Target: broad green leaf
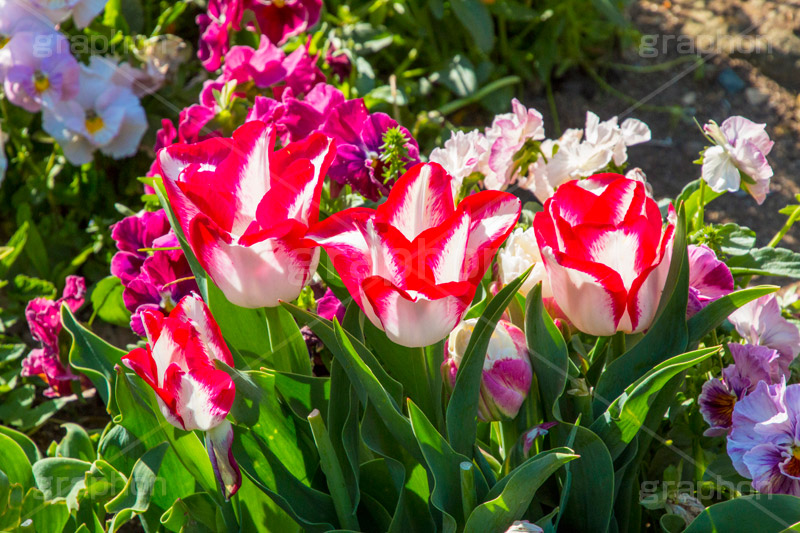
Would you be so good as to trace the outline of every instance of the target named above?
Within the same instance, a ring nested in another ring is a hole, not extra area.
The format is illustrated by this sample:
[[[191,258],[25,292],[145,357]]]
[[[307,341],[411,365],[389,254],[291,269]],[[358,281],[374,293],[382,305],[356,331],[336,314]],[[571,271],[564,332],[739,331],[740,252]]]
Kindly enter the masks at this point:
[[[558,420],[557,408],[558,400],[564,392],[567,380],[568,370],[568,354],[566,344],[561,333],[555,325],[543,305],[541,296],[542,286],[539,282],[528,294],[526,303],[525,322],[525,330],[528,349],[534,371],[536,375],[545,409],[545,419],[550,420]]]
[[[218,508],[214,500],[206,492],[190,494],[177,500],[161,517],[161,523],[167,528],[172,531],[216,531]]]
[[[539,487],[564,464],[578,457],[565,448],[545,452],[531,458],[509,474],[502,484],[498,483],[487,495],[488,501],[478,506],[469,517],[465,529],[465,533],[481,533],[491,531],[503,531],[510,527],[515,520],[519,520],[525,512]]]
[[[28,520],[32,520],[33,531],[37,533],[61,533],[64,529],[69,519],[70,514],[67,505],[66,501],[55,501],[45,502],[44,495],[37,489],[33,488],[28,491],[23,502],[23,506],[20,518],[23,523]]]
[[[756,242],[756,233],[752,230],[746,227],[742,227],[733,223],[729,223],[714,228],[716,234],[720,239],[719,244],[719,248],[726,256],[734,256],[745,255],[755,248]]]
[[[291,314],[282,307],[264,308],[269,335],[271,357],[275,370],[303,375],[311,375],[311,362],[309,352],[299,328]]]
[[[452,0],[450,4],[457,18],[469,33],[476,45],[482,52],[487,53],[493,49],[495,40],[495,33],[493,20],[488,10],[484,4],[478,0]]]
[[[688,322],[689,334],[689,346],[693,347],[718,326],[732,313],[749,302],[763,296],[777,291],[780,287],[764,285],[764,286],[750,287],[733,292],[710,303],[690,318]]]
[[[68,509],[72,512],[78,508],[78,496],[85,486],[85,474],[91,469],[92,463],[70,458],[44,458],[33,465],[32,470],[37,486],[42,492],[47,501],[59,498],[66,499]]]
[[[529,274],[530,268],[525,273],[499,291],[486,308],[472,333],[457,373],[456,382],[446,412],[446,420],[448,440],[455,451],[471,458],[477,433],[477,416],[481,381],[483,366],[490,339],[500,318]]]
[[[609,364],[599,378],[595,392],[595,399],[592,406],[595,417],[599,416],[613,400],[620,396],[625,389],[658,364],[674,356],[685,352],[688,344],[688,329],[686,321],[686,312],[688,299],[689,269],[686,245],[686,227],[683,205],[678,210],[678,220],[674,242],[669,274],[659,305],[660,310],[652,325],[642,339],[634,346]]]
[[[333,352],[335,357],[339,358],[343,357],[336,336],[333,323],[316,315],[291,304],[283,303],[284,307],[301,323],[308,326],[322,341],[327,348]],[[360,358],[364,361],[397,406],[401,402],[403,395],[403,388],[401,384],[390,376],[369,349],[349,332],[345,332],[347,337],[354,347]],[[366,396],[360,396],[361,401],[365,401]],[[360,395],[364,391],[359,391]]]
[[[148,451],[136,462],[123,491],[105,505],[106,512],[116,513],[108,529],[109,532],[114,532],[135,515],[143,513],[148,509],[154,490],[163,489],[169,478],[165,476],[157,477],[165,454],[169,446],[166,442]]]
[[[758,249],[752,250],[747,254],[730,258],[727,263],[734,276],[755,275],[788,277],[793,278],[800,278],[800,254],[785,248],[777,248],[765,247]]]
[[[12,438],[3,433],[0,433],[0,470],[4,472],[7,477],[10,484],[19,484],[25,489],[33,486],[34,476],[31,465],[25,452],[21,446]]]
[[[65,436],[58,445],[56,449],[56,456],[61,457],[68,457],[91,462],[95,460],[96,454],[89,435],[83,427],[77,424],[71,423],[66,423],[61,426],[67,432]]]
[[[12,439],[24,452],[30,464],[34,463],[41,458],[41,454],[35,443],[25,434],[10,428],[0,425],[0,434],[4,435]],[[0,458],[2,455],[0,452]]]
[[[800,522],[800,498],[791,495],[773,494],[757,494],[759,495],[742,496],[735,499],[713,505],[707,508],[685,529],[683,533],[743,533],[748,532],[769,533],[778,533]]]
[[[360,411],[358,397],[340,363],[335,359],[331,362],[330,393],[330,402],[327,417],[327,426],[333,446],[342,467],[344,479],[353,505],[357,509],[361,496],[359,474],[359,449],[362,445],[359,425]]]
[[[25,245],[27,241],[27,235],[30,226],[28,222],[23,222],[11,237],[4,248],[4,252],[0,258],[0,279],[6,279],[11,268],[19,256],[24,250]]]
[[[70,365],[84,374],[92,381],[104,403],[108,405],[115,374],[114,368],[120,361],[125,352],[111,345],[81,325],[75,318],[68,306],[62,305],[61,314],[61,319],[65,329],[72,335],[73,342],[69,354]]]
[[[609,405],[605,412],[591,425],[591,429],[603,440],[608,448],[613,459],[617,458],[636,435],[647,415],[652,402],[651,397],[659,392],[672,377],[704,360],[720,350],[718,346],[678,355],[658,365],[645,375],[627,388],[622,395]]]
[[[266,493],[290,516],[308,532],[332,530],[337,522],[335,509],[332,500],[328,494],[313,489],[294,476],[266,443],[252,431],[236,426],[233,447],[234,454],[243,473],[260,489]]]
[[[90,299],[95,313],[101,319],[107,323],[123,327],[128,327],[130,323],[131,314],[125,306],[122,297],[124,288],[120,279],[114,276],[108,276],[97,283],[91,293]]]
[[[604,532],[608,531],[613,509],[614,495],[611,489],[614,485],[615,476],[613,463],[608,450],[602,440],[589,429],[560,422],[551,432],[554,441],[562,445],[569,443],[571,433],[575,432],[570,448],[580,457],[566,466],[569,472],[569,489],[562,501],[562,507],[559,516],[559,531],[587,532],[592,531]]]
[[[330,394],[330,379],[326,378],[279,372],[271,370],[262,370],[266,374],[273,374],[275,383],[275,388],[281,398],[292,410],[296,416],[302,419],[306,419],[309,413],[315,409],[319,409],[323,416],[327,417]]]
[[[130,431],[123,426],[112,423],[111,427],[106,429],[99,442],[97,448],[98,457],[106,461],[118,470],[126,475],[131,472],[137,458],[142,456],[147,450],[145,444],[140,440]]]

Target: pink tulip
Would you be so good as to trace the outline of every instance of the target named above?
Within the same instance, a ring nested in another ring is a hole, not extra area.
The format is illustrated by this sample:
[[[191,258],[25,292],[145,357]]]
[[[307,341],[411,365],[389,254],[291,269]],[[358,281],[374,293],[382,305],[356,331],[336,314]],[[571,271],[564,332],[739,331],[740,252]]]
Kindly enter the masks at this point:
[[[159,151],[159,173],[163,176],[170,202],[188,242],[201,265],[231,302],[242,307],[273,307],[296,298],[315,272],[320,252],[304,237],[309,227],[317,221],[322,182],[335,153],[331,140],[318,132],[273,153],[276,132],[261,122],[252,121],[236,130],[232,139],[214,138],[191,145],[177,144]]]
[[[186,431],[200,430],[206,432],[206,443],[213,468],[228,498],[236,492],[241,484],[241,475],[231,450],[233,431],[231,424],[226,419],[235,399],[235,384],[228,374],[214,366],[215,359],[233,367],[233,358],[223,339],[219,328],[205,303],[194,293],[183,298],[168,316],[149,310],[143,312],[142,317],[147,337],[147,347],[135,349],[122,358],[122,362],[154,390],[160,410],[170,424]]]
[[[391,340],[404,346],[417,347],[430,345],[446,337],[460,321],[474,297],[477,287],[498,248],[510,233],[520,214],[520,201],[508,193],[485,191],[469,196],[454,208],[451,178],[439,164],[429,163],[415,165],[395,183],[386,201],[376,209],[352,208],[333,215],[313,228],[307,237],[326,249],[350,294],[373,324],[384,331]]]
[[[584,180],[571,181],[561,185],[552,197],[545,202],[543,211],[536,214],[534,221],[536,236],[556,303],[569,321],[581,331],[594,335],[611,335],[618,331],[635,334],[649,327],[654,317],[665,283],[669,268],[675,225],[670,222],[664,228],[657,203],[646,194],[645,184],[614,174],[599,174]]]
[[[511,420],[516,417],[529,392],[532,380],[532,368],[528,353],[525,335],[523,331],[509,322],[501,320],[492,334],[483,366],[478,411],[478,417],[483,421]],[[445,385],[451,390],[455,385],[458,369],[478,320],[470,319],[461,323],[450,335],[445,346],[445,361],[440,365]]]

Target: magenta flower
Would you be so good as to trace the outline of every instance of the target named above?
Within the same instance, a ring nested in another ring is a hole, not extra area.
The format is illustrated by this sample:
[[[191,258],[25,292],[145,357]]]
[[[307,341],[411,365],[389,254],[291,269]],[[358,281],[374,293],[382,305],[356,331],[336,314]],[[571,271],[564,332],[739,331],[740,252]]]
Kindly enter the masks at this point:
[[[32,350],[23,362],[21,375],[25,377],[39,375],[50,385],[44,394],[49,397],[68,395],[72,392],[70,382],[79,378],[61,363],[58,338],[62,328],[60,313],[62,304],[66,304],[72,312],[76,312],[84,302],[86,291],[85,280],[78,276],[67,276],[62,298],[55,300],[43,298],[35,298],[28,303],[25,314],[33,338],[40,343],[42,347]]]
[[[772,294],[761,297],[748,303],[730,315],[729,320],[735,326],[737,331],[747,342],[773,348],[786,357],[795,358],[800,352],[800,333],[798,327],[783,317],[776,296]]]
[[[226,53],[223,69],[223,73],[219,80],[225,82],[235,80],[240,85],[251,81],[258,87],[264,88],[282,82],[286,77],[287,71],[283,64],[285,57],[283,51],[264,36],[262,36],[258,50],[247,46],[234,46]]]
[[[718,259],[713,251],[705,245],[688,245],[688,253],[690,272],[688,305],[687,310],[687,318],[692,316],[709,303],[732,292],[734,288],[734,283],[732,275],[726,264]]]
[[[769,385],[762,380],[753,392],[736,404],[733,412],[731,433],[728,438],[727,451],[738,473],[752,480],[753,489],[770,494],[787,494],[800,496],[800,383],[787,386],[782,383]]]
[[[523,434],[523,453],[525,457],[528,457],[531,449],[537,438],[544,436],[548,433],[551,428],[558,424],[556,422],[548,422],[535,426]]]
[[[331,112],[320,131],[334,138],[337,142],[336,158],[328,173],[332,180],[344,185],[350,185],[353,189],[369,199],[375,200],[388,193],[392,183],[383,183],[382,174],[385,165],[380,159],[383,134],[390,128],[398,128],[408,139],[406,146],[408,153],[407,169],[419,161],[419,151],[417,143],[408,131],[387,115],[383,113],[369,114],[362,98],[344,102]]]
[[[735,363],[722,370],[722,379],[711,378],[703,386],[698,401],[701,414],[710,427],[704,434],[708,436],[722,435],[728,432],[731,426],[733,410],[737,402],[753,391],[761,380],[771,384],[780,383],[789,373],[788,367],[790,360],[780,355],[777,351],[761,346],[749,344],[728,344]]]
[[[39,112],[45,100],[55,105],[62,101],[69,100],[77,96],[80,80],[80,67],[70,52],[68,40],[58,32],[51,32],[46,34],[25,32],[16,37],[11,48],[11,63],[6,73],[4,88],[10,102],[31,112]],[[42,47],[46,47],[48,53],[40,54]]]
[[[322,0],[282,0],[278,1],[260,0],[250,0],[247,7],[252,10],[256,17],[260,31],[272,42],[278,45],[285,43],[288,39],[306,31],[318,22],[322,5]]]
[[[171,230],[166,214],[163,209],[155,212],[144,211],[134,216],[126,217],[112,227],[111,237],[115,240],[119,252],[115,254],[111,261],[111,273],[120,279],[125,285],[138,275],[145,260],[150,255],[144,249],[159,247],[178,246],[177,240]]]
[[[321,317],[331,321],[335,316],[340,322],[344,319],[345,311],[346,311],[345,307],[329,287],[323,296],[317,300],[317,314]]]
[[[330,112],[345,101],[343,94],[333,86],[325,84],[318,84],[302,100],[294,97],[292,89],[286,88],[282,93],[282,101],[258,95],[247,117],[246,122],[258,120],[274,126],[278,137],[282,143],[293,142],[303,139],[318,129],[324,122]]]
[[[244,0],[209,0],[207,12],[196,17],[196,22],[200,29],[200,39],[198,51],[198,56],[205,68],[210,71],[216,71],[220,66],[223,58],[229,49],[229,31],[234,30],[239,30],[244,7]]]

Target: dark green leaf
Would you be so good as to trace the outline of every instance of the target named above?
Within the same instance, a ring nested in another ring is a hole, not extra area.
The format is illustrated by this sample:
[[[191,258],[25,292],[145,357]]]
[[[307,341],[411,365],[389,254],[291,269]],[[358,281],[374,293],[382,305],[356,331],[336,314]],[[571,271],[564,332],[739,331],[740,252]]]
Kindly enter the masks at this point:
[[[450,4],[457,18],[470,34],[477,47],[484,53],[488,53],[493,49],[495,41],[495,32],[493,20],[486,6],[479,0],[451,0]]]
[[[800,498],[794,496],[777,494],[760,494],[748,496],[742,496],[732,500],[716,504],[709,507],[691,523],[684,533],[737,533],[741,532],[776,533],[781,532],[792,525],[800,522]]]
[[[131,314],[125,306],[122,297],[124,288],[120,280],[114,276],[108,276],[98,282],[92,291],[90,298],[96,315],[105,322],[123,327],[128,327],[130,323]]]
[[[541,296],[542,286],[539,282],[528,294],[526,303],[525,322],[525,330],[528,348],[545,408],[545,419],[550,420],[556,420],[560,418],[556,411],[558,400],[563,393],[566,385],[568,372],[568,355],[567,348],[561,333],[555,325],[543,305]]]

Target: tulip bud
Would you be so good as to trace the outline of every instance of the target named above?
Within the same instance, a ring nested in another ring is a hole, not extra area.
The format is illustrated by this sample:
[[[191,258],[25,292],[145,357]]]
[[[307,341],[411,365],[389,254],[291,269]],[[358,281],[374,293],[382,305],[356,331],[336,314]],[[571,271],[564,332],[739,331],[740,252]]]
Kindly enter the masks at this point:
[[[530,522],[525,520],[516,521],[507,529],[505,533],[543,533],[543,529],[540,527]]]
[[[483,367],[478,412],[478,417],[483,421],[492,421],[513,419],[517,414],[530,389],[532,378],[532,369],[523,331],[510,323],[501,320],[492,334]],[[445,360],[441,367],[444,382],[451,390],[455,385],[457,372],[478,319],[468,319],[457,326],[450,335],[445,345]]]
[[[536,439],[547,434],[549,430],[557,424],[556,422],[548,422],[533,427],[523,435],[523,454],[527,458],[532,447]]]

